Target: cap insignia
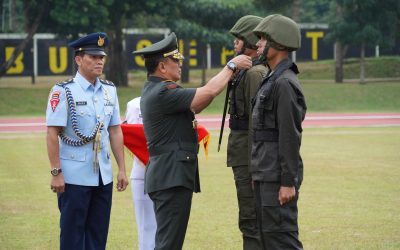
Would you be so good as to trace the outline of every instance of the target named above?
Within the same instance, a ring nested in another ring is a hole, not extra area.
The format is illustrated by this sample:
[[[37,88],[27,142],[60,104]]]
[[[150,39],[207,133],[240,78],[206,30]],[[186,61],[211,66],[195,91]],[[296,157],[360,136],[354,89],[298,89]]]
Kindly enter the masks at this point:
[[[98,46],[102,47],[104,45],[105,39],[106,38],[101,38],[99,35],[99,38],[97,42]]]

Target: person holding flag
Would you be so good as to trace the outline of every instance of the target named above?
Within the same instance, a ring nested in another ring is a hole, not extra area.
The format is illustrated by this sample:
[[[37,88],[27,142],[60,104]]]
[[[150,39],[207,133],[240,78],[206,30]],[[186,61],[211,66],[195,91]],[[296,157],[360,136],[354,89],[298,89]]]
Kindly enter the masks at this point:
[[[138,234],[138,240],[139,250],[154,250],[155,235],[157,226],[152,201],[148,195],[144,193],[144,186],[145,164],[136,155],[133,160],[133,164],[131,174],[130,176],[133,202],[135,210],[135,215]],[[140,97],[137,97],[127,103],[126,114],[125,118],[127,124],[142,124],[142,117],[140,109]],[[138,137],[131,139],[141,141]]]

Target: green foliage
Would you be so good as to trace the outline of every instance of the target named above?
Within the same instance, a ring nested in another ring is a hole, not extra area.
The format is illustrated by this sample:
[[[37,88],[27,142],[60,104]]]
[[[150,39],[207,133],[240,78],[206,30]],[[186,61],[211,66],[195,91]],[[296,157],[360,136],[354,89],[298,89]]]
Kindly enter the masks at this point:
[[[330,33],[328,39],[340,41],[343,45],[355,44],[359,44],[363,43],[367,45],[374,46],[378,44],[382,46],[394,46],[395,37],[398,31],[398,26],[400,18],[400,3],[396,0],[388,0],[384,1],[376,0],[336,0],[338,11],[342,15],[337,15],[330,23],[331,32]]]
[[[300,21],[304,23],[327,23],[329,22],[332,11],[331,6],[332,1],[330,0],[309,0],[305,1],[301,1],[301,12]]]
[[[49,13],[42,22],[42,24],[39,28],[39,32],[46,32],[55,33],[63,37],[70,35],[77,37],[79,33],[90,33],[97,30],[104,31],[106,26],[110,24],[109,10],[112,2],[111,0],[85,0],[83,1],[49,1]]]
[[[286,12],[293,2],[293,0],[253,0],[254,4],[254,5],[267,11],[271,13],[282,12]]]
[[[207,0],[197,0],[195,1],[189,1],[184,3],[180,8],[179,18],[171,20],[171,28],[177,32],[179,37],[186,37],[195,38],[201,41],[212,43],[227,44],[231,44],[231,37],[228,33],[229,29],[234,25],[236,21],[245,14],[255,13],[254,8],[250,2],[242,2],[238,1],[234,2]]]

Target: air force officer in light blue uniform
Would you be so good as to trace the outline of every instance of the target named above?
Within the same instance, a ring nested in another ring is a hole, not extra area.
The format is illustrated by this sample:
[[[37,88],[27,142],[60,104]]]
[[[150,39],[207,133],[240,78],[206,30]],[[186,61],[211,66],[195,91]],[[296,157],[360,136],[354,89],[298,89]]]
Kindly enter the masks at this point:
[[[119,106],[116,88],[113,83],[99,78],[103,70],[106,54],[103,49],[108,44],[108,39],[105,33],[97,32],[81,38],[69,44],[75,51],[75,62],[79,70],[73,79],[55,85],[50,92],[46,113],[48,154],[51,168],[51,189],[58,194],[58,204],[60,212],[60,249],[105,249],[107,239],[112,199],[112,170],[109,144],[118,164],[117,191],[124,191],[128,183],[125,171],[123,139],[120,123]]]

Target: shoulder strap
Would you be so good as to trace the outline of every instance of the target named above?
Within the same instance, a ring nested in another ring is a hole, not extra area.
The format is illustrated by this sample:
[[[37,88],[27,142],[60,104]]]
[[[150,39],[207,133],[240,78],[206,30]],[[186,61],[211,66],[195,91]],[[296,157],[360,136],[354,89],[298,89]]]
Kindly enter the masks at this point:
[[[99,81],[103,84],[115,87],[115,84],[113,82],[103,79],[99,78]]]
[[[74,82],[73,79],[73,78],[66,80],[62,82],[57,83],[55,84],[61,87],[64,87],[66,85]]]

